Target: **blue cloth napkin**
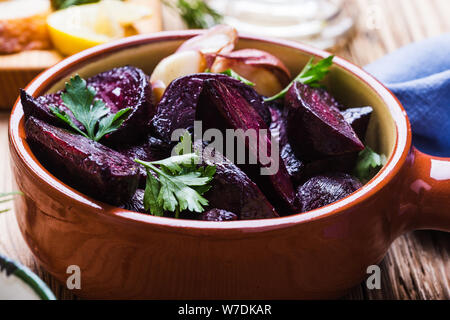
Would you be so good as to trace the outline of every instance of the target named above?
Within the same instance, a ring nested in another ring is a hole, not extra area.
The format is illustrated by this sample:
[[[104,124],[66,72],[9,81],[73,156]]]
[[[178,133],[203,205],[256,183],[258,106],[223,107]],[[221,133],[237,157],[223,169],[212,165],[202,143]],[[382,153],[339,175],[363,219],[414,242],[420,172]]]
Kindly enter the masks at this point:
[[[402,103],[407,112],[411,123],[413,134],[413,144],[420,150],[431,155],[449,157],[450,153],[450,33],[445,35],[415,43],[402,48],[365,67],[367,71],[381,81],[394,93]]]

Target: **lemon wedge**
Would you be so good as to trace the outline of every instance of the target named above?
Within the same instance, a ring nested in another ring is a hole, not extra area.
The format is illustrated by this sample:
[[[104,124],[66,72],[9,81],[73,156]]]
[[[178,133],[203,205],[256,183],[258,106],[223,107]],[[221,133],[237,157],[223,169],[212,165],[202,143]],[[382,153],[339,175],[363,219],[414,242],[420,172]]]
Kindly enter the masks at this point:
[[[70,55],[91,47],[119,38],[124,37],[127,26],[143,18],[148,18],[151,14],[150,8],[146,6],[114,0],[104,0],[98,3],[74,6],[50,14],[47,19],[47,23],[51,39],[57,50],[66,55]]]

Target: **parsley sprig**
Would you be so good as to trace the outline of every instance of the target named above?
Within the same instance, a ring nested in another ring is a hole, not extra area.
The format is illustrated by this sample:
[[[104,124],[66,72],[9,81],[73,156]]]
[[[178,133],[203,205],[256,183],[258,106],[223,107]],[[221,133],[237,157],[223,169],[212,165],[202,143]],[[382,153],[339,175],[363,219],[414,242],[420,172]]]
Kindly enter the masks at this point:
[[[232,69],[228,69],[219,73],[222,74],[227,75],[229,76],[244,83],[245,84],[251,86],[253,86],[256,85],[252,82],[241,76],[233,70]]]
[[[144,194],[144,206],[145,210],[156,216],[163,216],[164,211],[176,212],[174,216],[178,218],[181,211],[186,210],[193,212],[204,212],[204,206],[208,206],[208,200],[202,196],[211,188],[210,183],[216,171],[215,166],[199,166],[198,164],[200,157],[195,153],[183,153],[183,148],[179,154],[159,161],[147,162],[137,159],[134,160],[145,167],[147,171],[147,175],[146,186]],[[188,133],[181,137],[180,144],[186,144],[187,139],[192,147],[192,144]]]
[[[49,107],[52,113],[63,122],[70,126],[73,130],[86,137],[95,141],[99,141],[104,136],[116,130],[122,125],[123,121],[127,118],[130,108],[125,108],[120,110],[114,114],[110,113],[110,108],[100,99],[95,99],[96,92],[95,89],[87,85],[86,81],[77,75],[70,79],[66,84],[66,92],[62,93],[61,97],[65,106],[70,110],[76,120],[84,126],[85,132],[81,130],[69,115],[58,107],[54,105]]]
[[[366,183],[376,175],[381,168],[386,162],[386,157],[375,152],[369,147],[364,148],[358,155],[357,163],[354,169],[354,174],[361,182]]]
[[[265,101],[272,101],[284,97],[290,88],[295,82],[299,82],[303,84],[307,84],[313,87],[319,87],[320,83],[329,72],[334,56],[333,55],[321,60],[314,65],[314,58],[311,58],[303,69],[289,84],[289,85],[277,94],[271,97],[265,99]]]

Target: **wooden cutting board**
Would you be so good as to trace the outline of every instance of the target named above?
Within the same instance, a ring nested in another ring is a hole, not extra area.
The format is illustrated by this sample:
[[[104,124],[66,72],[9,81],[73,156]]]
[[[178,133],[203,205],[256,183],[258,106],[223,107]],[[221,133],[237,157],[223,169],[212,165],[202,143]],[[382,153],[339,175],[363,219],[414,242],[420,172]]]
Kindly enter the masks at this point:
[[[14,54],[4,55],[0,55],[0,109],[11,109],[17,98],[20,88],[24,88],[29,82],[41,72],[62,60],[64,58],[57,51],[43,50],[31,50]],[[153,14],[152,18],[147,21],[143,21],[140,27],[150,33],[161,31],[163,27],[162,21],[161,4],[160,0],[132,0],[135,2],[141,3],[151,7]]]

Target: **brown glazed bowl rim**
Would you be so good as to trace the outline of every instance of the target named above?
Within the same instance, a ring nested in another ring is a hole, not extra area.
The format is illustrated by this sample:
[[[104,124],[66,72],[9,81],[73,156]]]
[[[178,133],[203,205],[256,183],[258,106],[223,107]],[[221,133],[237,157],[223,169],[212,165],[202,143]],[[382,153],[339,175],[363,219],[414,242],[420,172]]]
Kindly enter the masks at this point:
[[[223,232],[242,233],[251,233],[288,227],[294,224],[304,223],[337,215],[371,197],[379,191],[397,175],[405,161],[411,145],[411,133],[409,121],[405,111],[398,99],[385,87],[377,80],[359,67],[340,57],[336,56],[334,60],[334,65],[345,70],[365,83],[381,98],[390,111],[396,127],[396,137],[393,151],[386,164],[372,180],[354,193],[334,203],[311,211],[278,218],[253,220],[244,220],[225,222],[215,222],[158,217],[131,211],[106,204],[83,194],[62,182],[46,170],[38,161],[31,151],[25,139],[25,135],[20,126],[20,122],[23,117],[22,105],[19,97],[12,109],[9,126],[9,134],[10,146],[16,152],[23,163],[34,175],[37,182],[48,185],[58,193],[67,198],[70,207],[77,206],[104,216],[106,220],[117,219],[118,223],[132,223],[142,227],[146,225],[169,231],[184,232],[208,235],[217,235]],[[67,58],[38,75],[26,88],[27,93],[35,96],[44,93],[53,83],[70,74],[70,70],[86,64],[95,59],[106,54],[150,43],[184,39],[197,35],[203,31],[183,30],[185,31],[167,31],[154,34],[129,37],[88,49]],[[268,39],[244,35],[240,35],[241,39],[251,40],[289,47],[320,58],[328,57],[330,53],[300,43],[283,40]]]

